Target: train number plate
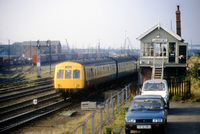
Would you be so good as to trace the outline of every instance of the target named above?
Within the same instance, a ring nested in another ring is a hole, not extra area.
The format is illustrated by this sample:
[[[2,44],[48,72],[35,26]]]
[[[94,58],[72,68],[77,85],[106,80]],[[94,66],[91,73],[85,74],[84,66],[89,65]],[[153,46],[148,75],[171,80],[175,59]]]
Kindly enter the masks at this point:
[[[151,129],[151,125],[137,125],[137,129]]]

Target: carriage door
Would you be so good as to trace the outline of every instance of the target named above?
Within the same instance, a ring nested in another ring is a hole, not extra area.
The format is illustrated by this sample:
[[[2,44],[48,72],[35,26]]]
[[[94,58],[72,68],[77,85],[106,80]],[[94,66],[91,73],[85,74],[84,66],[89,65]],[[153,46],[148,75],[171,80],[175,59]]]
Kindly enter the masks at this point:
[[[186,46],[179,46],[179,63],[186,63]]]

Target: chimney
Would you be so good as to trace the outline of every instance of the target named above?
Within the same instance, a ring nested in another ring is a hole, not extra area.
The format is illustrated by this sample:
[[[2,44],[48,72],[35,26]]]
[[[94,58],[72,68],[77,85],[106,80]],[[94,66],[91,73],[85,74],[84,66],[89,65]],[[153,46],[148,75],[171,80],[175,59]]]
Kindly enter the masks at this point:
[[[176,32],[180,37],[181,35],[181,20],[180,16],[179,5],[177,5],[176,18]]]

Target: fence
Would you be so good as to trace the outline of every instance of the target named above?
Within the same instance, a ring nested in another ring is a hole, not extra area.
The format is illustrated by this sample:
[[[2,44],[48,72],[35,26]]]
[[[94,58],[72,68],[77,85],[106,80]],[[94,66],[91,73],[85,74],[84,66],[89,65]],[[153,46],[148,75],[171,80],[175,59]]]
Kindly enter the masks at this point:
[[[114,95],[105,101],[103,104],[99,105],[97,110],[88,118],[80,125],[70,132],[69,134],[97,134],[95,133],[102,134],[103,132],[103,126],[108,125],[112,122],[110,121],[115,119],[114,113],[117,112],[119,112],[120,108],[119,110],[120,106],[121,106],[128,102],[130,98],[130,85],[127,86],[119,92]]]
[[[175,95],[183,97],[188,97],[190,96],[191,86],[190,80],[188,81],[183,81],[174,79],[176,80],[174,80],[170,79],[172,80],[167,80],[168,82],[168,86],[170,94],[170,96],[174,96]]]

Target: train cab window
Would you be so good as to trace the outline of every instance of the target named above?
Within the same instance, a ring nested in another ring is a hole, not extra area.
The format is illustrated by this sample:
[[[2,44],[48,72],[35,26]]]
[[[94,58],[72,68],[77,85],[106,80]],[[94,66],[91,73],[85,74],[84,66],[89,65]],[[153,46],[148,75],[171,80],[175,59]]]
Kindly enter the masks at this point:
[[[65,78],[67,79],[71,79],[71,70],[66,70],[65,73]]]
[[[63,79],[63,70],[58,70],[57,73],[57,79]]]
[[[75,79],[79,79],[80,77],[80,70],[74,70],[73,73],[73,78]]]

